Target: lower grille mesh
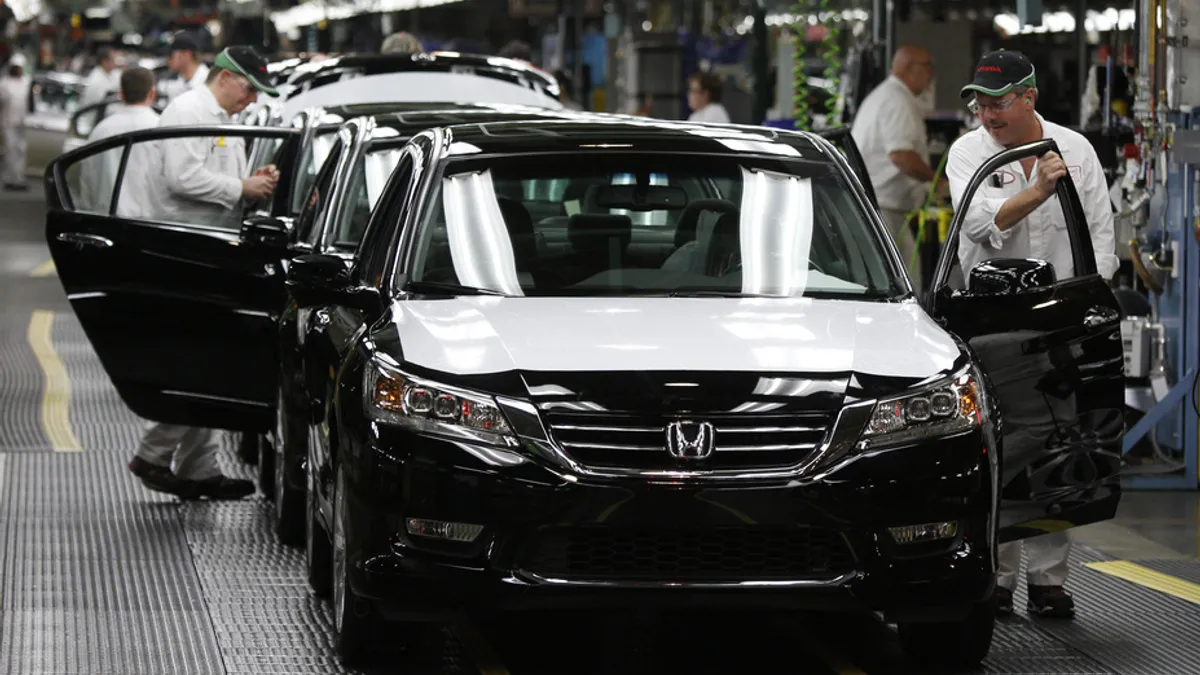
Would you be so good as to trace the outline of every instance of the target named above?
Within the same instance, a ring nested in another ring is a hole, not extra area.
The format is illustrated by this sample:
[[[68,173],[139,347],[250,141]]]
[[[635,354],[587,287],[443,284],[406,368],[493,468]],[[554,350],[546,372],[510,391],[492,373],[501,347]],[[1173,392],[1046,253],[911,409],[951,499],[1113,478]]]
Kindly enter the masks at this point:
[[[677,531],[630,531],[605,528],[566,528],[544,531],[536,535],[524,558],[522,568],[545,577],[581,580],[643,580],[732,581],[748,579],[797,579],[854,569],[853,556],[844,539],[836,532],[821,529]]]

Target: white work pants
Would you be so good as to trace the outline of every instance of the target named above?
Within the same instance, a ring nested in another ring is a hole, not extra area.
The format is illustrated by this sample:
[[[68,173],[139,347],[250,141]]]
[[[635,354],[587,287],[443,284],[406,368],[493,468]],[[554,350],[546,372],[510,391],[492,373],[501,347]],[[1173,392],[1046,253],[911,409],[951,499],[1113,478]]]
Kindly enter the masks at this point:
[[[911,230],[906,224],[907,220],[907,212],[881,208],[882,215],[892,237],[899,249],[903,263],[909,274],[915,291],[919,292],[923,291],[923,285],[921,263],[919,259],[914,262],[914,255],[917,249],[916,239]]]
[[[1068,561],[1071,549],[1071,542],[1067,531],[1042,535],[1028,539],[1001,544],[998,553],[998,573],[997,584],[1011,591],[1016,589],[1021,562],[1022,544],[1028,555],[1028,563],[1026,577],[1028,585],[1047,586],[1063,586],[1067,580],[1069,568]]]
[[[137,452],[137,456],[154,465],[171,468],[177,477],[189,480],[203,480],[220,474],[217,458],[218,444],[216,435],[213,430],[151,422],[147,426]]]
[[[26,183],[26,153],[27,147],[24,129],[7,126],[3,129],[4,149],[3,183],[7,185],[18,185]]]

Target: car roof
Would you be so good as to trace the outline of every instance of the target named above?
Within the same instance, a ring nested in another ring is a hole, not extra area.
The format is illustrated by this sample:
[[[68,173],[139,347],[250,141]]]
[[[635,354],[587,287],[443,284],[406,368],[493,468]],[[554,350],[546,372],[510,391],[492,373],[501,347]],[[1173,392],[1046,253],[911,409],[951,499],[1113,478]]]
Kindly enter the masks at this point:
[[[286,84],[299,90],[350,77],[406,72],[469,72],[479,75],[495,77],[512,82],[527,82],[539,89],[556,97],[560,94],[557,80],[551,75],[523,61],[493,56],[441,51],[413,54],[348,54],[299,65],[292,70]]]
[[[488,122],[451,126],[445,130],[450,136],[450,156],[523,154],[539,152],[622,151],[682,152],[712,154],[734,154],[817,160],[827,157],[824,146],[815,141],[812,134],[758,126],[718,125],[669,121],[623,115],[577,114],[522,122]]]
[[[416,127],[427,128],[495,121],[519,120],[535,118],[560,119],[577,114],[565,109],[548,109],[536,107],[504,104],[472,103],[411,103],[379,103],[332,106],[313,111],[318,116],[320,131],[326,131],[338,128],[341,124],[359,117],[372,117],[377,126],[391,127],[396,129]]]

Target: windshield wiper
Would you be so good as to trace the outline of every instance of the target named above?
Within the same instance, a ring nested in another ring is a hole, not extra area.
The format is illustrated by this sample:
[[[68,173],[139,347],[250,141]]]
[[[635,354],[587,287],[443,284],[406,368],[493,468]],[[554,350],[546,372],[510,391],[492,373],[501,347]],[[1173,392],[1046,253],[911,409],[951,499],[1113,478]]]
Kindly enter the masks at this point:
[[[449,282],[421,281],[410,281],[404,286],[404,290],[419,292],[444,293],[452,295],[474,295],[507,296],[502,292],[490,289],[467,286]]]
[[[669,297],[716,297],[739,298],[785,298],[786,296],[779,295],[757,294],[750,294],[735,290],[724,291],[716,290],[699,290],[677,289],[666,294]]]

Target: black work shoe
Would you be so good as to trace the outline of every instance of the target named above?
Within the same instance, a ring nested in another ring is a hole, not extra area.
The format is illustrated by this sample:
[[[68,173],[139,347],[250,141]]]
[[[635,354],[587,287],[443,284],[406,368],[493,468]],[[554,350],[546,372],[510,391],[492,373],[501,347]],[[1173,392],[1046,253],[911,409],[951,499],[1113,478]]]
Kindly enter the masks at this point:
[[[996,608],[997,614],[1003,616],[1011,615],[1013,612],[1013,591],[1005,587],[997,586],[995,590]]]
[[[1062,586],[1045,586],[1029,585],[1028,590],[1029,599],[1027,607],[1031,615],[1050,618],[1073,618],[1075,611],[1073,597]]]
[[[194,486],[196,499],[204,497],[214,500],[234,500],[242,498],[255,493],[255,485],[250,481],[230,478],[223,475],[219,475],[211,478],[197,481],[188,481]]]
[[[144,486],[151,490],[175,495],[184,498],[191,498],[195,491],[195,487],[192,482],[179,478],[167,467],[155,465],[139,457],[135,456],[128,466],[130,471],[141,480]]]

